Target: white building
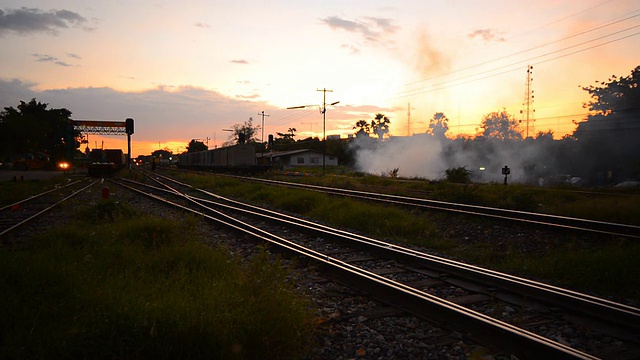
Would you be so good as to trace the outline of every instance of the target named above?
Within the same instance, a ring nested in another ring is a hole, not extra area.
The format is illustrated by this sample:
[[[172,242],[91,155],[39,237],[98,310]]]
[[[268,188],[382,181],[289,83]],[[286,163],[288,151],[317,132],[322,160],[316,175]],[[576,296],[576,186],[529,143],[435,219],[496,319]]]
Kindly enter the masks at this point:
[[[262,154],[260,153],[256,154],[259,163],[263,163],[261,158],[264,157],[266,163],[271,163],[275,165],[280,165],[284,167],[313,166],[323,166],[323,153],[307,149],[302,149],[300,150],[295,150],[278,152],[266,153]],[[325,166],[338,166],[338,158],[332,155],[326,154],[325,161]]]

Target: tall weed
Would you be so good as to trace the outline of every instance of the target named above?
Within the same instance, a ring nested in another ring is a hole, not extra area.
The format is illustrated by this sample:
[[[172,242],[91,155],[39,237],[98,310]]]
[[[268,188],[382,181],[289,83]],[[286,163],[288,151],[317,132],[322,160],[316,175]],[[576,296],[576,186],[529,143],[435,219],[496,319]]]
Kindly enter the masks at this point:
[[[138,216],[121,218],[113,223],[96,223],[81,221],[58,228],[31,239],[27,247],[16,251],[0,250],[0,340],[0,358],[223,358],[228,359],[264,358],[299,359],[309,345],[314,321],[307,302],[295,294],[293,286],[286,281],[287,274],[278,262],[272,264],[264,252],[244,267],[222,252],[190,239],[195,237],[193,220],[177,221]],[[95,208],[84,213],[94,214]]]

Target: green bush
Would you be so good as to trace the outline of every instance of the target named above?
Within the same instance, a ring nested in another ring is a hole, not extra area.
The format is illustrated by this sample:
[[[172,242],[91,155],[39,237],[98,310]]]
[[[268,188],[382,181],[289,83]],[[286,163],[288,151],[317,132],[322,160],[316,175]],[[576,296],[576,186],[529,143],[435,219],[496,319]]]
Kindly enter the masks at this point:
[[[458,183],[465,184],[470,182],[471,171],[467,169],[464,166],[462,167],[453,168],[445,170],[446,180],[453,183]]]

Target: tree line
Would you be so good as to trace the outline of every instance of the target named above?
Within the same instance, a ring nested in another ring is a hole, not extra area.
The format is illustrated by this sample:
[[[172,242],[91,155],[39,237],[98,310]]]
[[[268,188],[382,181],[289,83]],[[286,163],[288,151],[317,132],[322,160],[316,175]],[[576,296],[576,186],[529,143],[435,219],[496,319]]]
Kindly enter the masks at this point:
[[[33,99],[28,102],[21,101],[17,108],[5,107],[0,114],[0,158],[3,162],[10,161],[26,153],[42,152],[50,156],[52,161],[58,161],[71,158],[78,153],[81,141],[81,133],[73,128],[71,121],[71,111],[64,108],[56,109],[47,109],[48,104],[39,102]]]

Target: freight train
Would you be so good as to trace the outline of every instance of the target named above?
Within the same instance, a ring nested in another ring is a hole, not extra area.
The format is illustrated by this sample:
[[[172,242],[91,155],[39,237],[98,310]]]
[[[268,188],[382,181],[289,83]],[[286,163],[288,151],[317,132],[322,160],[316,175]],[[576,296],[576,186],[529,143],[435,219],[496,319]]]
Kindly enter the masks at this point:
[[[119,149],[93,149],[90,153],[91,162],[88,166],[88,174],[94,177],[109,176],[126,166],[126,160],[123,151]]]
[[[270,166],[264,165],[257,165],[256,158],[256,149],[255,144],[242,144],[196,152],[186,153],[179,155],[178,164],[179,168],[199,170],[206,170],[214,172],[241,173],[252,173],[264,171],[270,168]]]

